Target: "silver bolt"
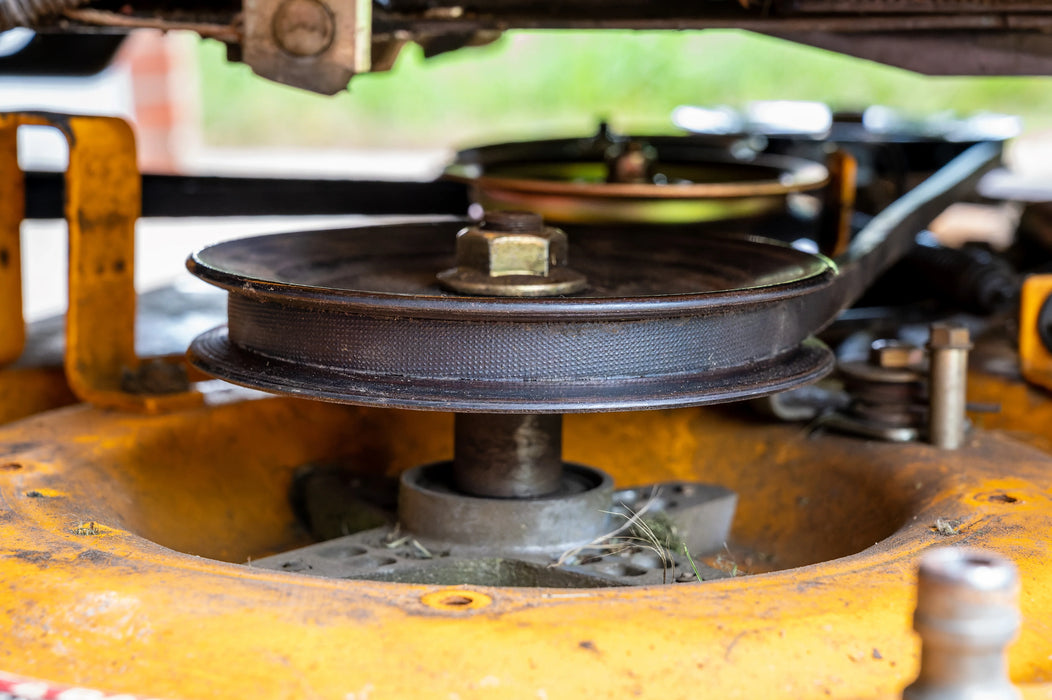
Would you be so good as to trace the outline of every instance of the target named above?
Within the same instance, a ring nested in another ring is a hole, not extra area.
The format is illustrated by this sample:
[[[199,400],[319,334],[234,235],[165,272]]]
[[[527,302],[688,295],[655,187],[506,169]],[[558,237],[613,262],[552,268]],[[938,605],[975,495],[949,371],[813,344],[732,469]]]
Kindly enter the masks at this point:
[[[966,425],[966,396],[968,351],[972,348],[967,327],[953,324],[942,323],[931,325],[929,348],[931,354],[930,361],[929,391],[930,395],[929,436],[932,444],[943,449],[957,449],[963,444]]]
[[[1009,680],[1005,650],[1017,635],[1020,623],[1017,601],[1019,585],[1017,570],[1012,562],[996,554],[965,548],[941,548],[925,553],[919,568],[917,605],[913,625],[922,641],[921,664],[918,678],[902,692],[904,700],[1017,700],[1022,696]]]
[[[479,225],[479,229],[501,233],[523,233],[539,235],[544,233],[545,226],[542,216],[533,212],[508,210],[492,210],[485,212],[484,220]]]

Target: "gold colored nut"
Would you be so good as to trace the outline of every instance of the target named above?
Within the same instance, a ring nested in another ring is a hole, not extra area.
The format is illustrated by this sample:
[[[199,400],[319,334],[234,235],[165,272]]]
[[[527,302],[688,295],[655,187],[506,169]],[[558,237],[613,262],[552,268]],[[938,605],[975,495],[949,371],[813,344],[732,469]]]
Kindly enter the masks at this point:
[[[517,211],[489,211],[482,224],[460,230],[456,240],[456,267],[437,273],[436,278],[441,286],[454,293],[481,296],[526,297],[554,296],[579,292],[587,286],[587,277],[568,267],[568,241],[565,233],[558,229],[544,226],[542,217],[536,213]]]
[[[553,267],[566,264],[568,257],[568,244],[566,234],[557,228],[545,227],[535,233],[510,233],[487,230],[477,227],[463,229],[458,235],[456,245],[456,259],[458,268],[466,268],[476,270],[491,277],[518,275],[545,277],[549,276]]]
[[[872,343],[870,350],[870,363],[880,368],[905,368],[919,365],[923,360],[923,350],[911,344],[896,340],[877,340]]]
[[[966,327],[958,325],[945,323],[936,323],[931,326],[930,333],[929,347],[934,348],[949,348],[968,349],[972,347],[969,331]]]

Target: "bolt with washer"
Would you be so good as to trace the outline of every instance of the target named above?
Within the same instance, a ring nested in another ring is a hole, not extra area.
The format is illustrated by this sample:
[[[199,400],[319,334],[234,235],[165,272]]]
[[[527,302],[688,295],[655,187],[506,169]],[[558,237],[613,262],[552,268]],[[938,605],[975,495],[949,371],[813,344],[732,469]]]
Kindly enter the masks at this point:
[[[568,257],[568,243],[566,234],[558,228],[545,226],[542,217],[530,212],[508,211],[487,212],[479,225],[465,228],[456,235],[456,267],[438,273],[437,279],[444,288],[460,294],[486,296],[531,297],[564,295],[580,291],[588,285],[585,276],[567,267]]]

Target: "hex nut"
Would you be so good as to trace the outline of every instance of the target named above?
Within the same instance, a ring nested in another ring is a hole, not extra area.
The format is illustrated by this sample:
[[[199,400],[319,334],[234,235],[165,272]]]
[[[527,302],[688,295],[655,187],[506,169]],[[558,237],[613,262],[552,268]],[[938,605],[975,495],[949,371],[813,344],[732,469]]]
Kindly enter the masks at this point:
[[[922,348],[901,341],[884,339],[874,341],[871,345],[869,357],[870,363],[880,368],[897,369],[914,367],[923,362],[924,356]]]
[[[539,297],[576,293],[588,285],[584,275],[567,267],[568,257],[568,243],[566,233],[556,228],[544,226],[542,217],[534,213],[517,211],[495,211],[486,213],[484,221],[479,225],[465,228],[456,235],[456,267],[437,273],[437,280],[443,287],[458,294],[515,297]]]
[[[545,277],[549,275],[552,267],[567,264],[568,246],[566,234],[559,229],[544,227],[539,233],[507,233],[485,230],[479,227],[469,227],[458,234],[456,245],[456,259],[458,268],[466,268],[476,270],[491,277],[521,275]]]
[[[967,327],[955,324],[943,323],[936,323],[931,326],[930,333],[929,347],[933,348],[960,349],[969,349],[973,346],[970,341],[970,335]]]

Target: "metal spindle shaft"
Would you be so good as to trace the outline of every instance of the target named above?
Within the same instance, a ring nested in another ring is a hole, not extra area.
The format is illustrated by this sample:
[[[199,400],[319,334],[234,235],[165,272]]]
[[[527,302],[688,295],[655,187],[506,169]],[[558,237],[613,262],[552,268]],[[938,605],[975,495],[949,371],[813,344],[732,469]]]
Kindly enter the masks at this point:
[[[562,416],[558,414],[457,414],[455,418],[455,436],[453,474],[456,487],[463,492],[477,496],[511,498],[525,498],[542,496],[555,492],[560,487],[562,472]]]

